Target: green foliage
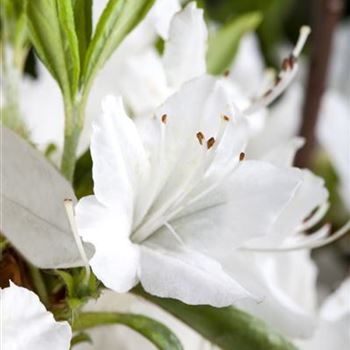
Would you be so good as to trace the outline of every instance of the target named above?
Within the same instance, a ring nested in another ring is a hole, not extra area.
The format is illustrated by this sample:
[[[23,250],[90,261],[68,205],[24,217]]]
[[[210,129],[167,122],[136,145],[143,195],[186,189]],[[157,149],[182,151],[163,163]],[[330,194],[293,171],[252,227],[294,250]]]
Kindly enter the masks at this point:
[[[148,317],[141,315],[121,313],[111,312],[85,312],[87,313],[82,313],[74,319],[73,326],[73,330],[78,331],[86,330],[90,328],[103,325],[118,324],[124,325],[141,334],[156,346],[159,350],[182,350],[183,348],[180,342],[174,333],[173,333],[165,326],[159,322]]]
[[[76,195],[78,199],[84,196],[93,194],[93,190],[92,167],[92,160],[90,150],[88,150],[77,160],[76,167],[74,177],[73,185]]]
[[[15,61],[19,53],[23,53],[24,57],[20,57],[22,62],[15,62],[16,64],[20,63],[22,64],[28,49],[28,39],[26,29],[26,19],[24,9],[24,0],[1,0],[0,3],[1,25],[1,33],[2,43],[10,43],[15,53]]]
[[[84,61],[86,52],[91,39],[92,31],[92,0],[73,0],[74,17],[76,32],[78,39],[80,60],[80,64],[82,67]]]
[[[58,83],[65,99],[72,103],[78,88],[80,66],[78,40],[76,35],[75,28],[72,4],[71,0],[27,0],[27,13],[28,23],[31,40],[40,58]]]
[[[83,71],[82,77],[84,84],[88,89],[91,84],[92,80],[97,72],[102,66],[125,37],[144,17],[155,0],[110,0],[103,12],[97,24],[96,30],[87,51]]]
[[[262,22],[257,31],[260,41],[261,47],[268,64],[271,65],[276,65],[275,46],[279,41],[283,33],[283,27],[290,8],[294,0],[250,0],[238,1],[216,0],[205,0],[206,8],[210,18],[225,24],[229,20],[234,16],[239,16],[253,11],[257,11],[261,13],[263,18]]]
[[[75,310],[80,308],[82,306],[91,298],[98,298],[100,291],[100,284],[96,278],[93,274],[91,274],[87,283],[86,282],[86,274],[84,269],[78,268],[69,271],[57,270],[56,272],[62,279],[65,285],[67,293],[66,294],[66,301],[71,310]]]
[[[215,308],[210,306],[202,305],[195,306],[185,304],[177,300],[173,299],[160,298],[147,293],[139,286],[132,291],[136,294],[141,296],[164,309],[188,325],[214,344],[225,350],[237,349],[242,350],[296,350],[296,347],[267,326],[263,321],[233,307]]]
[[[255,30],[262,20],[261,14],[257,12],[251,12],[253,13],[248,13],[233,19],[219,29],[209,40],[207,58],[207,62],[208,72],[212,74],[222,74],[230,66],[239,47],[240,40],[244,34]]]
[[[73,336],[71,342],[71,347],[73,347],[75,345],[85,342],[92,344],[92,340],[90,336],[87,333],[83,332],[79,332],[79,333]]]

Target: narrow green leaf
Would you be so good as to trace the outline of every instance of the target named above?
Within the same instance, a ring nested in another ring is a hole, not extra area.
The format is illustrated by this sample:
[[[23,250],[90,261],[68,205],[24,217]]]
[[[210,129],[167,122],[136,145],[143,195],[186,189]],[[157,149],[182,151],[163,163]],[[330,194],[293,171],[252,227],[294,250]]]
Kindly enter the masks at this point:
[[[91,39],[92,31],[92,0],[73,0],[74,16],[76,32],[78,38],[80,59],[81,67],[83,64],[84,60],[87,49]]]
[[[242,350],[296,350],[296,347],[270,328],[262,321],[244,312],[233,307],[217,308],[204,305],[195,306],[185,304],[177,300],[156,297],[148,294],[139,286],[133,289],[134,293],[141,296],[162,308],[188,325],[214,344],[225,350],[237,349]]]
[[[56,272],[63,280],[66,286],[67,290],[68,297],[73,297],[75,292],[74,280],[72,275],[66,271],[58,270]]]
[[[207,62],[208,72],[212,74],[222,74],[231,64],[238,49],[241,38],[246,33],[255,30],[261,21],[262,18],[259,12],[252,12],[240,16],[229,22],[221,28],[209,40],[207,58]]]
[[[32,42],[40,58],[58,83],[65,98],[69,98],[72,102],[78,88],[79,76],[80,68],[78,42],[75,30],[73,11],[71,0],[27,0],[27,14],[29,31]]]
[[[155,0],[109,0],[109,1],[98,22],[97,27],[87,51],[83,71],[82,78],[86,89],[88,90],[91,84],[93,78],[98,70],[103,66],[106,61],[126,36],[144,17],[150,8],[154,1]]]
[[[73,331],[81,331],[98,326],[114,324],[119,324],[124,325],[141,334],[156,346],[159,350],[182,350],[183,348],[179,340],[174,333],[173,333],[165,326],[159,322],[148,317],[141,315],[121,313],[111,312],[88,312],[79,314],[79,316],[73,320]]]
[[[75,345],[83,343],[83,342],[93,344],[91,337],[86,333],[82,332],[79,333],[75,335],[74,335],[71,341],[71,347],[73,347]]]
[[[77,197],[79,199],[85,196],[93,194],[93,190],[92,167],[92,160],[90,150],[87,150],[84,154],[83,153],[77,161],[74,176],[73,186]]]

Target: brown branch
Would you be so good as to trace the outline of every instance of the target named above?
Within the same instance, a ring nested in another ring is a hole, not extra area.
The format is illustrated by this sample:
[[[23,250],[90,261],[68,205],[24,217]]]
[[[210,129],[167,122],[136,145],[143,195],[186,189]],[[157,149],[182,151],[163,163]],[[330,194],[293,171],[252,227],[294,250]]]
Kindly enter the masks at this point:
[[[315,25],[313,29],[311,54],[309,66],[309,71],[303,110],[303,119],[299,134],[306,139],[306,144],[298,153],[296,159],[296,164],[301,167],[306,167],[310,165],[315,144],[315,127],[316,125],[323,93],[325,89],[333,36],[337,24],[340,18],[344,8],[344,0],[314,0],[314,19]]]

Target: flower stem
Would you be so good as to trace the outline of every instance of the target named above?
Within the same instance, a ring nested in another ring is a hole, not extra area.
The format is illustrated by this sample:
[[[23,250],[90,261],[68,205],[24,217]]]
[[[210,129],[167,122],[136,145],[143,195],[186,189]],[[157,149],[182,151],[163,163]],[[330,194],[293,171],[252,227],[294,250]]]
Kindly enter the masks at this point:
[[[40,270],[34,266],[28,263],[28,269],[31,279],[32,282],[34,286],[35,290],[39,296],[40,300],[42,301],[45,306],[49,306],[49,299],[45,283]]]
[[[296,159],[296,164],[301,167],[305,167],[309,166],[311,161],[315,144],[315,129],[318,117],[323,94],[326,85],[329,62],[332,45],[333,34],[344,7],[344,0],[322,0],[320,1],[314,1],[314,15],[315,19],[314,34],[312,40],[312,47],[306,93],[303,109],[303,119],[300,131],[300,135],[306,139],[306,144],[298,153]]]
[[[72,182],[74,175],[76,160],[76,156],[79,139],[83,125],[86,101],[85,99],[76,98],[74,103],[71,103],[70,99],[64,99],[65,113],[65,121],[64,142],[64,146],[61,165],[61,170],[62,174],[66,177],[68,181]]]

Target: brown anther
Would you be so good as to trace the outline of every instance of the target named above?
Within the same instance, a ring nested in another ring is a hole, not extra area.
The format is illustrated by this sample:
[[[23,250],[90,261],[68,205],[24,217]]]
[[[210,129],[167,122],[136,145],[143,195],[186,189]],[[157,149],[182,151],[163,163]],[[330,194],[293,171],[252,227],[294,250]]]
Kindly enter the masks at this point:
[[[208,150],[212,147],[213,147],[213,146],[215,142],[215,141],[214,137],[211,137],[207,142],[207,146]]]
[[[273,91],[274,90],[270,89],[264,93],[263,97],[266,97],[270,95]]]
[[[245,158],[245,153],[243,152],[241,152],[239,156],[239,161],[243,161]]]
[[[230,71],[229,70],[225,70],[223,74],[224,77],[228,77],[230,73]]]
[[[167,120],[167,114],[163,114],[161,117],[161,122],[165,124],[166,124]]]
[[[226,115],[224,115],[223,118],[225,121],[229,121],[231,119]]]
[[[275,79],[275,85],[277,85],[281,82],[282,78],[279,76],[278,75]]]
[[[297,60],[295,56],[292,54],[288,57],[288,59],[289,65],[292,70]]]
[[[285,71],[289,70],[291,68],[290,66],[290,62],[289,58],[290,57],[286,58],[282,61],[282,70]]]
[[[196,135],[197,138],[201,146],[202,145],[203,145],[204,136],[202,132],[198,132]]]

